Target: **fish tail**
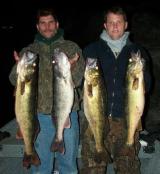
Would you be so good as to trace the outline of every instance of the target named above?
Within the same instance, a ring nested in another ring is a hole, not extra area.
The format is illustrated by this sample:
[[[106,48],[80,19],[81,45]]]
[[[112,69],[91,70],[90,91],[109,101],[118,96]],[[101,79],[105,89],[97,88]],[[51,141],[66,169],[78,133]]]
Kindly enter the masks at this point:
[[[23,162],[23,167],[27,168],[28,170],[31,166],[31,155],[26,155],[28,154],[24,153]]]
[[[32,156],[31,159],[31,164],[37,166],[41,164],[40,159],[36,151],[35,152]]]
[[[21,130],[20,127],[19,127],[16,133],[16,139],[23,139],[23,135]]]
[[[30,165],[34,165],[37,166],[41,164],[39,157],[36,151],[31,155],[27,155],[29,154],[24,153],[23,162],[23,167],[24,167],[28,169],[32,166]]]
[[[51,149],[51,150],[56,152],[57,151],[61,153],[62,154],[64,154],[65,150],[64,146],[64,142],[63,141],[55,140],[56,141],[52,144]]]

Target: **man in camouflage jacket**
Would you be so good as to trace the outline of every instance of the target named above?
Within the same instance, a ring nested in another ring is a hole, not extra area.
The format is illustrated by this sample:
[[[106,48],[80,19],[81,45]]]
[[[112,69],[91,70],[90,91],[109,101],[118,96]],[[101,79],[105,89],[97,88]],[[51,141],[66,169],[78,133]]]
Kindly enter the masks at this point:
[[[58,48],[65,53],[68,57],[71,64],[71,71],[73,80],[75,87],[75,95],[74,102],[71,114],[71,128],[64,131],[65,142],[65,149],[66,151],[64,155],[57,153],[57,157],[59,166],[59,172],[62,174],[77,174],[77,170],[76,159],[78,150],[79,136],[79,132],[78,117],[77,112],[79,109],[79,100],[78,96],[77,89],[80,85],[83,77],[84,67],[84,62],[81,50],[77,44],[73,42],[68,40],[64,40],[63,35],[63,30],[59,28],[59,24],[55,14],[52,9],[40,9],[37,14],[37,27],[38,33],[36,34],[34,42],[20,52],[20,56],[27,50],[35,52],[39,57],[39,66],[38,89],[38,104],[37,108],[38,118],[40,125],[40,131],[36,140],[35,145],[37,151],[41,161],[41,165],[37,167],[32,166],[31,168],[33,174],[39,173],[40,174],[51,174],[53,171],[54,154],[50,151],[50,147],[54,137],[55,133],[55,128],[51,118],[51,113],[53,102],[53,72],[52,68],[53,54],[54,49]],[[11,83],[15,86],[17,81],[16,68],[16,64],[12,69],[9,78]]]

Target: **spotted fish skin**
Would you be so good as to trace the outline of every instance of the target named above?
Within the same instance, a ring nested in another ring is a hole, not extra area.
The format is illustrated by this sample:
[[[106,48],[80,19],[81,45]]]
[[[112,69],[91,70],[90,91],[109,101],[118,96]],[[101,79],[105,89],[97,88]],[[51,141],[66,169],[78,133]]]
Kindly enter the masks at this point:
[[[18,123],[20,130],[21,133],[18,135],[22,135],[22,136],[24,143],[24,151],[23,166],[27,168],[28,168],[32,165],[36,165],[37,167],[40,163],[40,160],[36,151],[34,147],[34,143],[36,135],[38,129],[37,112],[36,114],[37,102],[37,98],[38,70],[38,60],[37,55],[32,52],[28,51],[24,53],[20,59],[17,64],[17,80],[15,98],[15,109],[16,119]]]
[[[74,100],[74,87],[71,72],[71,66],[68,58],[66,54],[58,49],[54,49],[53,68],[54,79],[53,82],[53,108],[52,112],[54,123],[56,123],[56,133],[54,141],[51,148],[54,151],[58,151],[63,154],[65,153],[65,146],[63,138],[63,133],[65,128],[70,128],[71,126],[70,119],[70,115]]]
[[[86,117],[89,124],[89,127],[91,131],[92,137],[94,137],[96,153],[97,153],[95,159],[97,162],[108,158],[109,160],[107,149],[106,151],[104,140],[104,132],[109,125],[107,121],[106,109],[106,105],[107,99],[106,101],[107,94],[105,88],[104,83],[100,69],[97,59],[88,58],[86,62],[86,67],[84,77],[85,77],[84,84],[84,93],[83,97],[84,107],[84,113]],[[86,135],[88,131],[89,132],[87,129]]]
[[[127,136],[126,145],[131,146],[132,146],[134,142],[134,138],[135,132],[139,124],[140,124],[142,115],[144,110],[145,100],[144,80],[144,60],[145,59],[141,58],[140,52],[136,52],[138,53],[132,53],[130,58],[129,61],[126,77],[126,106],[125,110],[127,127]]]

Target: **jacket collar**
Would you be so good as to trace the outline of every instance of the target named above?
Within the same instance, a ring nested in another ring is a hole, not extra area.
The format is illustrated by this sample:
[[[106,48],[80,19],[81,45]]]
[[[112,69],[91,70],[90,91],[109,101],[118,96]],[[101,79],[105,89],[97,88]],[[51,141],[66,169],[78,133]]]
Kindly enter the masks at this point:
[[[108,46],[110,47],[113,52],[118,52],[120,53],[122,49],[126,44],[127,40],[128,40],[129,32],[125,32],[123,36],[117,40],[112,40],[106,31],[107,30],[103,30],[100,36],[100,38],[107,42]]]
[[[64,33],[63,29],[58,29],[57,34],[56,32],[55,36],[52,36],[54,37],[47,39],[49,38],[46,38],[43,36],[38,32],[35,37],[35,41],[42,42],[48,45],[49,45],[53,42],[54,42],[60,38],[63,37]]]

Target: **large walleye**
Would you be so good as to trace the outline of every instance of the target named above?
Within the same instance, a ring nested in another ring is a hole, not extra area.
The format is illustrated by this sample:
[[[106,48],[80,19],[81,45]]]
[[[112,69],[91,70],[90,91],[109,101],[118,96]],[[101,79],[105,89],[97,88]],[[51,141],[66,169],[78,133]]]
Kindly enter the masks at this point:
[[[84,112],[89,124],[89,126],[95,141],[97,153],[99,154],[99,159],[96,160],[101,160],[100,158],[105,156],[105,158],[108,158],[108,153],[105,148],[104,143],[104,132],[109,125],[107,121],[106,108],[106,98],[107,96],[104,84],[102,77],[102,75],[100,72],[100,68],[98,65],[97,59],[88,58],[86,62],[85,76],[84,85],[84,94],[83,98],[84,104]]]
[[[58,48],[54,50],[53,70],[54,75],[53,86],[53,118],[56,124],[56,133],[52,148],[53,151],[58,151],[64,155],[65,149],[63,140],[63,136],[64,128],[70,128],[70,115],[73,104],[74,98],[74,87],[72,79],[71,70],[71,66],[69,61],[68,58],[65,53],[61,51]]]
[[[136,52],[138,53],[132,53],[131,57],[129,60],[129,62],[126,77],[126,109],[125,107],[127,122],[127,138],[126,143],[129,147],[130,146],[134,143],[134,138],[135,132],[141,120],[141,117],[143,113],[145,101],[144,81],[143,68],[144,70],[144,59],[141,58],[140,52]]]
[[[36,108],[37,94],[37,82],[38,76],[37,78],[38,68],[38,60],[37,56],[33,53],[29,51],[28,51],[23,54],[22,58],[18,61],[17,68],[17,83],[16,87],[15,104],[15,110],[16,118],[22,134],[24,143],[24,151],[23,166],[27,168],[29,168],[31,164],[35,165],[39,165],[40,164],[40,160],[35,150],[34,145],[35,136],[37,129],[38,121],[37,123],[36,112],[37,106]]]

